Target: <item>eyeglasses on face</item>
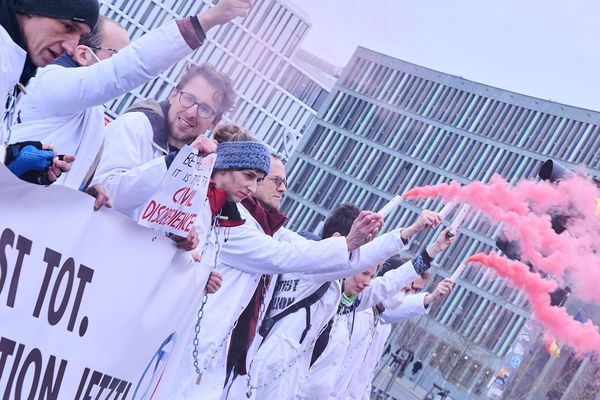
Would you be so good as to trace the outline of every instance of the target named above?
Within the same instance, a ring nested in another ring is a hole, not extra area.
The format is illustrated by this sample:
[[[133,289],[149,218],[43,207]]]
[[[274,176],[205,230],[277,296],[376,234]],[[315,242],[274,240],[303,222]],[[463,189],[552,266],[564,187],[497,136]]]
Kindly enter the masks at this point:
[[[204,103],[197,102],[195,96],[189,93],[183,91],[179,89],[177,89],[179,93],[179,102],[182,106],[186,108],[190,108],[197,104],[197,113],[198,117],[203,119],[207,119],[215,115],[216,113],[208,104]]]
[[[117,49],[101,47],[102,46],[87,46],[95,50],[103,50],[111,53],[112,56],[120,51]]]
[[[276,186],[276,188],[280,188],[283,184],[287,189],[287,184],[288,184],[287,180],[279,176],[269,176],[268,178],[274,182]]]

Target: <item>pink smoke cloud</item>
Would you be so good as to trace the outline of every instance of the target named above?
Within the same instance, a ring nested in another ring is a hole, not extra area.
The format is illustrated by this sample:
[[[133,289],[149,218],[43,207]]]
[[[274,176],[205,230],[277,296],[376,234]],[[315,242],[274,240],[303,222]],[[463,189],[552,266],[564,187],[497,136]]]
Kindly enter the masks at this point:
[[[477,263],[493,269],[498,275],[511,281],[514,286],[522,290],[527,297],[536,320],[544,326],[548,334],[560,342],[568,343],[577,354],[594,353],[600,355],[600,331],[589,321],[582,323],[572,318],[566,311],[564,307],[551,306],[549,293],[557,288],[556,282],[542,278],[539,274],[530,271],[527,265],[517,261],[509,260],[494,253],[488,255],[479,253],[468,258],[465,263]]]
[[[600,291],[597,287],[600,277],[600,219],[598,212],[600,192],[593,182],[581,176],[574,176],[557,183],[522,180],[512,186],[499,176],[495,176],[486,184],[477,181],[464,186],[456,182],[412,189],[404,194],[405,198],[413,199],[430,198],[439,196],[445,201],[467,202],[474,211],[479,211],[491,221],[502,224],[506,238],[519,242],[521,262],[512,261],[494,254],[490,255],[479,254],[469,258],[468,262],[477,262],[495,270],[497,274],[508,280],[528,296],[535,319],[541,323],[549,335],[571,346],[579,353],[594,352],[600,355],[600,335],[597,328],[590,322],[583,324],[571,318],[564,308],[550,306],[549,293],[558,287],[567,284],[574,288],[572,295],[586,302],[600,303]],[[550,213],[570,216],[566,224],[568,230],[560,234],[553,232]],[[536,272],[530,272],[526,262],[534,266]]]

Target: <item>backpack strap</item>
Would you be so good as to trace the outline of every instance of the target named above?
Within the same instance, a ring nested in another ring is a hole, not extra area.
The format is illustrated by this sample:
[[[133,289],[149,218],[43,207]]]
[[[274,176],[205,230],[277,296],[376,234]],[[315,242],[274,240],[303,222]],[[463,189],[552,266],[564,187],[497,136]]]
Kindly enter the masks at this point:
[[[310,306],[316,303],[320,299],[321,299],[328,289],[331,283],[332,282],[326,282],[317,289],[317,290],[307,297],[293,304],[273,317],[263,320],[258,333],[264,338],[266,338],[275,324],[281,319],[302,309],[306,309],[306,326],[300,338],[300,342],[301,344],[311,326],[310,321]]]

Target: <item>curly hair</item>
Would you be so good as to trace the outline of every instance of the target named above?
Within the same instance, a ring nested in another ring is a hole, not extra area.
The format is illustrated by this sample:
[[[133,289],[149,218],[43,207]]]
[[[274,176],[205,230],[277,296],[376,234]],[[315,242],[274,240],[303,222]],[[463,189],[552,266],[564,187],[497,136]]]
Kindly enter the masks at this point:
[[[222,119],[223,115],[231,111],[236,101],[236,95],[232,80],[226,75],[217,71],[213,65],[205,63],[198,66],[191,64],[188,65],[185,73],[175,88],[181,90],[189,81],[198,76],[201,76],[208,82],[217,89],[214,98],[219,104],[219,108],[216,111],[215,122],[218,122]]]

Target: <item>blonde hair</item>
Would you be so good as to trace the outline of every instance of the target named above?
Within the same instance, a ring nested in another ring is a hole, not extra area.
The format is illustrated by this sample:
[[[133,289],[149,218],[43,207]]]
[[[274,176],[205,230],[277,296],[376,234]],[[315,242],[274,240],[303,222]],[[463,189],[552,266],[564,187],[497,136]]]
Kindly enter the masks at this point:
[[[218,143],[230,142],[239,141],[259,141],[256,137],[241,126],[233,123],[222,123],[217,126],[213,131],[213,139]]]

